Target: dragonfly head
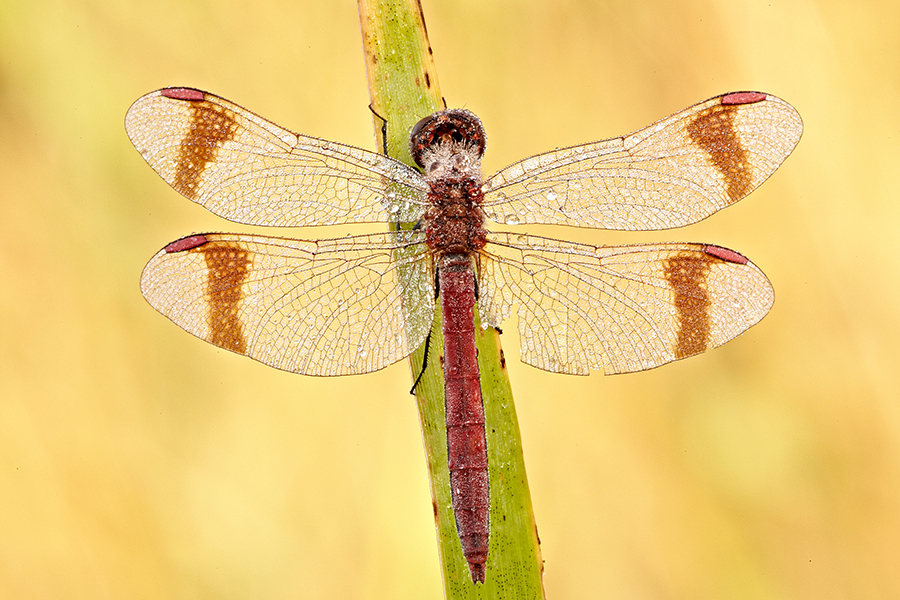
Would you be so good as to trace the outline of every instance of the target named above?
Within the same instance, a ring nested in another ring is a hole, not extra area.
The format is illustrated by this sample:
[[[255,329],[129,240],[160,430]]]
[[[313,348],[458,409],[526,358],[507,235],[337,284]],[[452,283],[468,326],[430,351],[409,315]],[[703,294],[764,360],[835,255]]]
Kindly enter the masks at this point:
[[[474,176],[480,178],[480,160],[484,152],[486,138],[482,124],[475,114],[465,109],[450,109],[433,114],[421,120],[413,127],[410,137],[410,151],[417,165],[422,168],[427,176]]]

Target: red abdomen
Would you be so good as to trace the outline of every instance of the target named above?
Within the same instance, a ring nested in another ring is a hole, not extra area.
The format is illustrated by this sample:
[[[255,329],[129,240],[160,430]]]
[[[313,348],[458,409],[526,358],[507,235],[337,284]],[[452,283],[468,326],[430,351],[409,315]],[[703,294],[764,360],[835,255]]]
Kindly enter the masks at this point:
[[[489,487],[484,414],[475,341],[474,307],[475,303],[475,273],[471,258],[464,254],[447,254],[438,260],[438,278],[443,319],[445,402],[448,454],[452,503],[463,554],[469,564],[473,581],[484,581],[489,533]]]

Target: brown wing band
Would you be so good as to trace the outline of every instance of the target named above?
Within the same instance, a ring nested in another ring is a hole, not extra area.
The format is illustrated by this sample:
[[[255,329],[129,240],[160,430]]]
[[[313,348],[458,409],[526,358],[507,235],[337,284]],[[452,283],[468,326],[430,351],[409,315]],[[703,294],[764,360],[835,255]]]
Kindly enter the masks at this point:
[[[238,127],[234,113],[207,101],[190,98],[175,97],[190,102],[191,110],[190,124],[185,131],[185,136],[181,141],[173,185],[177,190],[189,198],[197,200],[198,188],[204,170],[209,163],[214,160],[217,148],[224,142],[233,138]]]
[[[239,248],[213,244],[206,244],[196,249],[203,253],[206,261],[208,281],[207,295],[208,307],[208,325],[210,332],[209,341],[218,346],[244,355],[247,349],[239,314],[241,303],[243,299],[243,287],[249,272],[250,260],[247,253]]]
[[[704,352],[707,348],[710,336],[710,302],[706,283],[709,270],[710,260],[691,253],[682,253],[666,261],[665,266],[665,277],[675,294],[674,303],[676,309],[679,328],[674,352],[676,360]]]
[[[702,111],[687,125],[687,131],[692,142],[700,146],[709,156],[712,163],[722,175],[725,181],[729,199],[733,203],[747,195],[752,189],[752,174],[745,150],[741,143],[734,126],[734,120],[741,104],[717,104]]]

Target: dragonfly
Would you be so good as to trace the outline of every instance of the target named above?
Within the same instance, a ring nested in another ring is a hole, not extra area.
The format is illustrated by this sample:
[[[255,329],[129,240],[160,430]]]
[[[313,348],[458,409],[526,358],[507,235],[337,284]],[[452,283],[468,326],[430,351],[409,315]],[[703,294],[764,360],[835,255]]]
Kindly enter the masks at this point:
[[[774,289],[764,273],[741,253],[705,242],[599,246],[519,233],[488,231],[487,220],[509,225],[548,224],[616,230],[659,230],[689,225],[739,201],[771,176],[798,144],[804,124],[789,103],[763,92],[730,92],[699,103],[628,135],[554,150],[517,161],[485,179],[480,172],[486,137],[480,120],[468,110],[443,110],[420,121],[411,132],[410,151],[418,169],[382,154],[291,132],[219,96],[191,88],[164,88],[139,98],[124,119],[127,135],[149,165],[178,192],[223,218],[246,225],[288,227],[367,223],[415,224],[379,233],[313,240],[230,233],[192,234],[168,244],[149,260],[141,276],[141,293],[154,308],[188,332],[217,346],[283,370],[306,375],[329,376],[369,373],[401,360],[426,342],[432,330],[436,303],[440,303],[451,498],[461,547],[474,582],[484,582],[488,551],[490,498],[484,416],[475,343],[475,310],[483,327],[498,327],[515,311],[524,363],[552,372],[585,375],[594,369],[610,374],[640,371],[698,354],[731,340],[762,319],[774,304]]]

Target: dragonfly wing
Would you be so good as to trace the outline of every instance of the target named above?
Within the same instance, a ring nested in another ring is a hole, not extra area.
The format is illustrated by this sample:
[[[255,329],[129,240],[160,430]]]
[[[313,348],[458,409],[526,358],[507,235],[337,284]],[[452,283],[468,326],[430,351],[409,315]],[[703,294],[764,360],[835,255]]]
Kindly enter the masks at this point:
[[[424,341],[432,322],[434,307],[433,283],[421,233],[407,231],[315,241],[305,241],[258,236],[229,234],[194,235],[171,243],[153,257],[142,272],[141,291],[151,305],[185,330],[215,345],[245,355],[282,370],[311,375],[339,375],[372,372],[405,357]]]
[[[425,209],[420,200],[427,188],[418,172],[391,158],[372,152],[290,132],[235,104],[211,94],[186,88],[167,88],[145,95],[133,104],[126,115],[125,126],[129,138],[151,167],[168,183],[185,196],[226,219],[251,225],[288,226],[328,225],[361,222],[414,222],[420,218]]]
[[[527,158],[503,169],[485,183],[485,214],[496,222],[556,224],[619,230],[649,230],[679,227],[698,221],[743,198],[773,174],[799,142],[803,126],[799,113],[790,105],[777,97],[756,92],[740,92],[719,96],[686,109],[627,136],[557,150]]]
[[[479,310],[484,326],[497,326],[517,306],[522,361],[552,372],[587,374],[592,369],[601,369],[607,374],[641,371],[717,347],[748,329],[766,315],[774,301],[774,291],[766,276],[743,256],[721,247],[701,244],[673,243],[610,247],[576,244],[534,236],[494,233],[481,255],[479,278]]]

